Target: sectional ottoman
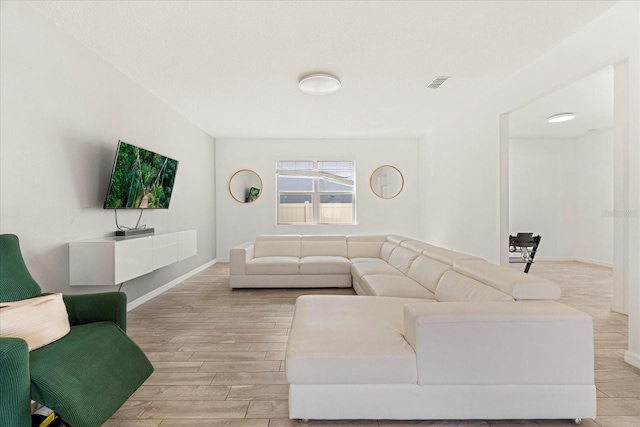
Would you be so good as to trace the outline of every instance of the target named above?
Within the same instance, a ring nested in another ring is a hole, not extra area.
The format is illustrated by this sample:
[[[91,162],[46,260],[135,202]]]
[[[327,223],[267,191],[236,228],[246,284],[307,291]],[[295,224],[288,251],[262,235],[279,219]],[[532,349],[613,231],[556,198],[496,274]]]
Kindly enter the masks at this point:
[[[400,236],[258,236],[255,241],[230,250],[231,287],[343,287],[352,285],[358,296],[313,295],[298,298],[286,351],[286,374],[290,383],[289,402],[290,419],[565,419],[596,418],[596,392],[594,381],[592,320],[589,315],[555,302],[560,296],[560,288],[553,282],[489,263],[479,258]]]

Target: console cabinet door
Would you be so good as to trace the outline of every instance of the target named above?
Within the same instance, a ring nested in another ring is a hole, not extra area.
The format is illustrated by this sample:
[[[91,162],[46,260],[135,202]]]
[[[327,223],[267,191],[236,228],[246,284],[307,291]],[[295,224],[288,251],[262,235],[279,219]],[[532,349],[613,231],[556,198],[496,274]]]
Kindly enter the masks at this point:
[[[153,271],[178,261],[178,235],[175,233],[156,236],[153,237]]]
[[[121,283],[151,272],[153,269],[153,241],[151,236],[114,242],[115,244],[115,279],[116,283]]]
[[[115,285],[115,244],[112,242],[73,242],[69,244],[69,262],[70,286],[96,286]]]

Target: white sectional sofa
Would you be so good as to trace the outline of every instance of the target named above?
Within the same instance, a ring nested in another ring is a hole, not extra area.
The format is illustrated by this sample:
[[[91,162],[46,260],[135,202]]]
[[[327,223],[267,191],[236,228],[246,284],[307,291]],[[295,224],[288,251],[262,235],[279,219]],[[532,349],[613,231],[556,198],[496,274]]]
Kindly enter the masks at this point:
[[[395,235],[384,236],[366,235],[343,236],[335,235],[267,235],[256,237],[256,241],[240,245],[230,250],[230,286],[234,288],[275,287],[279,288],[296,287],[352,287],[360,295],[435,299],[439,301],[508,301],[530,299],[557,299],[561,296],[559,287],[550,281],[491,264],[477,257],[445,249],[419,241]]]
[[[592,321],[588,315],[555,302],[560,296],[560,289],[554,282],[488,263],[482,259],[400,236],[288,236],[257,236],[256,241],[233,248],[230,255],[231,287],[353,287],[359,296],[305,296],[298,298],[286,352],[286,373],[290,383],[289,404],[290,418],[311,419],[565,419],[594,418],[596,414],[596,392],[594,381]]]

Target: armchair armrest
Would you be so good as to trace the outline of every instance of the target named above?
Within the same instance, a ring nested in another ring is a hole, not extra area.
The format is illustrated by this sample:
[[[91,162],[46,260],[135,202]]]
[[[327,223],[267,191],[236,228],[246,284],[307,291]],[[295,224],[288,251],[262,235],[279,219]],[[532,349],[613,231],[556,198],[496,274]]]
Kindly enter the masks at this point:
[[[111,321],[117,324],[122,330],[126,332],[127,315],[126,314],[126,294],[122,292],[110,292],[106,293],[102,293],[75,295],[63,295],[71,326],[101,321]]]
[[[31,425],[30,397],[31,395],[30,385],[29,356],[27,342],[19,338],[0,337],[0,373],[0,395],[2,398],[0,401],[0,425],[5,426],[26,426]]]
[[[249,242],[241,244],[235,247],[230,250],[230,275],[245,275],[245,268],[246,262],[254,258],[254,246],[253,242]]]

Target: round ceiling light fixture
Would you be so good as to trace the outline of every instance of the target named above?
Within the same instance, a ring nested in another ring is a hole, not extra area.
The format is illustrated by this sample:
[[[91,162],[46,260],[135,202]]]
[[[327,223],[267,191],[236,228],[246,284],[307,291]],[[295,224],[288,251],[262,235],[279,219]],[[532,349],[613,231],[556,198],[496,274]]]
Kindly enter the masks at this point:
[[[303,93],[313,95],[325,95],[334,93],[341,87],[341,83],[338,78],[332,75],[324,73],[315,73],[304,76],[299,83],[299,88]]]
[[[548,118],[548,122],[551,123],[557,123],[569,121],[575,119],[575,114],[570,112],[565,112],[567,113],[562,113],[553,115]]]

